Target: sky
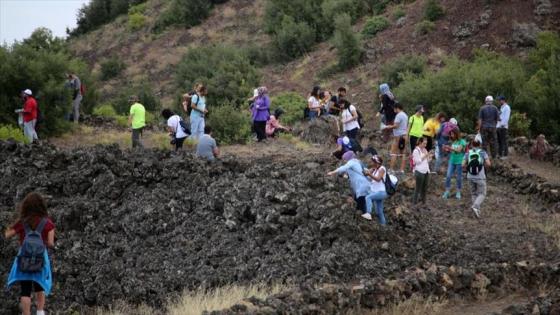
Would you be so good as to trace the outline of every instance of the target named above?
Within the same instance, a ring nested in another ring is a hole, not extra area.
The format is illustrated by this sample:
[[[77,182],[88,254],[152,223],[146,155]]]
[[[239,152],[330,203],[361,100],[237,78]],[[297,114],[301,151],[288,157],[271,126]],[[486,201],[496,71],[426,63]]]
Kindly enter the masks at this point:
[[[0,44],[4,43],[11,44],[16,40],[20,41],[30,36],[33,31],[39,27],[46,27],[50,29],[55,36],[66,37],[66,27],[73,28],[76,26],[76,18],[78,9],[91,0],[0,0]]]

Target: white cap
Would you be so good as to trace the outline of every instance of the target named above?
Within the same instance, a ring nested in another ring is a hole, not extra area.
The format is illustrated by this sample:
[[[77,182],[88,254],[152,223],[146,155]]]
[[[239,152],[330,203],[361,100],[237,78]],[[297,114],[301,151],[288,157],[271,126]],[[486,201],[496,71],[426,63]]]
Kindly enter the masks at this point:
[[[256,88],[255,90],[254,88],[253,97],[257,97],[258,95],[258,89]]]
[[[489,95],[490,96],[488,96],[485,98],[485,102],[493,102],[494,101],[493,97]]]
[[[351,142],[350,141],[349,137],[345,136],[344,136],[342,140],[343,144],[347,145]]]
[[[458,125],[458,123],[456,119],[455,118],[451,118],[449,121],[451,123],[455,125]]]
[[[27,89],[23,91],[23,93],[29,96],[32,96],[32,91],[29,89]]]

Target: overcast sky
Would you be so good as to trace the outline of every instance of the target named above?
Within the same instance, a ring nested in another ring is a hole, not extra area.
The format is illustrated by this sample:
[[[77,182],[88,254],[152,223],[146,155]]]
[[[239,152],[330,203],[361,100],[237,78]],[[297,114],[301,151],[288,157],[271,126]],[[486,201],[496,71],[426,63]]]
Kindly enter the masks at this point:
[[[76,18],[78,9],[91,0],[0,0],[0,43],[6,43],[11,44],[15,40],[21,41],[29,36],[37,27],[46,27],[50,29],[55,36],[66,37],[65,27],[74,28],[76,24]]]

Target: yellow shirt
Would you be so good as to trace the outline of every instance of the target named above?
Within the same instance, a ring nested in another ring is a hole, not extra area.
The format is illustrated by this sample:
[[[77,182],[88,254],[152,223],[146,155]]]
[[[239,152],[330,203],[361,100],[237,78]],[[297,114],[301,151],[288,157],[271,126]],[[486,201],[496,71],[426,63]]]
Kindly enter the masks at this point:
[[[416,138],[422,137],[423,133],[424,120],[423,116],[412,115],[409,119],[409,135],[411,136],[418,137]]]
[[[440,127],[440,123],[437,119],[433,118],[431,118],[427,120],[427,121],[424,125],[424,130],[423,134],[426,136],[432,137],[436,137],[435,136]]]
[[[132,120],[131,124],[132,129],[137,129],[141,128],[145,126],[145,109],[143,105],[139,103],[136,103],[131,106],[130,111],[130,115],[132,116]]]

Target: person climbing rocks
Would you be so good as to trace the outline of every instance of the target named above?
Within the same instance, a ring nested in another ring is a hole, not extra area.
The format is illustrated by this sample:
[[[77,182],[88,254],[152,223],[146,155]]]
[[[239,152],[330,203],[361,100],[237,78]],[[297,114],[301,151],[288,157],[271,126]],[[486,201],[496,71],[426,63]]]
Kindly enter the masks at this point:
[[[431,159],[432,155],[427,149],[427,140],[423,137],[419,137],[417,143],[417,145],[413,151],[412,156],[414,166],[413,171],[415,179],[415,187],[413,199],[413,204],[415,205],[419,202],[425,204],[426,200],[426,196],[429,180],[429,176],[430,172],[429,163]]]
[[[497,98],[501,105],[500,108],[500,113],[499,120],[496,127],[497,131],[498,149],[498,153],[499,157],[503,159],[507,158],[508,154],[508,134],[509,122],[511,113],[511,109],[504,96],[500,96]]]
[[[486,169],[491,167],[491,162],[486,152],[481,149],[481,143],[476,139],[471,142],[469,151],[464,156],[462,166],[467,172],[467,179],[470,185],[472,204],[471,208],[476,218],[480,218],[481,212],[481,206],[487,194],[486,173]]]
[[[387,171],[383,165],[383,161],[381,157],[375,155],[371,157],[370,168],[369,170],[365,169],[363,173],[371,179],[370,188],[371,192],[365,197],[366,205],[366,213],[361,216],[370,221],[372,218],[371,214],[373,208],[373,204],[375,204],[377,217],[378,215],[379,222],[382,226],[386,225],[386,220],[384,214],[383,201],[388,197],[384,183],[385,177]]]
[[[204,134],[205,120],[205,115],[208,113],[206,101],[206,97],[208,93],[207,88],[202,84],[197,84],[196,94],[192,95],[191,100],[191,107],[192,109],[190,115],[190,123],[191,139],[197,140]]]
[[[481,133],[482,141],[482,146],[485,151],[491,153],[492,158],[496,158],[498,150],[496,127],[500,118],[500,114],[498,108],[493,104],[494,100],[492,96],[488,95],[485,99],[485,104],[480,108],[478,116],[477,128],[477,132]]]
[[[362,148],[360,144],[354,139],[347,136],[342,136],[337,139],[337,149],[331,154],[338,159],[342,159],[343,154],[349,151],[353,151],[356,155],[357,153],[362,151]]]
[[[22,112],[23,118],[23,124],[24,136],[32,143],[36,140],[38,140],[38,136],[36,130],[36,126],[38,115],[38,105],[36,99],[34,98],[30,89],[27,89],[22,92],[22,96],[24,103]]]
[[[7,286],[11,288],[14,284],[19,283],[21,287],[20,300],[20,307],[23,315],[30,315],[32,303],[31,295],[35,292],[36,310],[36,315],[44,315],[45,311],[46,297],[50,294],[52,286],[52,276],[50,262],[47,247],[53,248],[55,240],[55,225],[49,217],[45,200],[41,195],[35,192],[31,192],[26,195],[19,207],[19,217],[16,223],[9,227],[4,233],[6,239],[18,236],[20,247],[18,253],[18,257],[15,258],[9,274]],[[36,250],[29,250],[32,248]]]
[[[394,108],[396,115],[393,124],[387,125],[385,128],[393,131],[393,138],[391,146],[391,155],[390,168],[389,172],[394,171],[397,159],[400,155],[401,159],[400,173],[404,174],[406,163],[406,144],[407,140],[406,138],[408,130],[408,117],[404,111],[403,105],[399,103],[395,103]]]
[[[321,112],[321,107],[319,93],[320,95],[320,87],[318,86],[314,86],[309,96],[307,101],[308,107],[308,116],[309,120],[312,120],[320,116]]]
[[[452,129],[449,134],[451,145],[444,145],[443,148],[444,151],[450,153],[446,178],[445,183],[445,191],[442,197],[444,199],[448,199],[450,194],[451,184],[451,179],[455,174],[456,180],[456,193],[455,195],[456,199],[461,199],[462,179],[462,164],[465,152],[465,149],[467,144],[465,140],[461,138],[461,135],[458,129]]]
[[[423,115],[424,111],[424,105],[418,105],[415,109],[415,114],[410,117],[408,121],[408,131],[410,146],[411,153],[416,147],[416,143],[419,138],[423,136],[424,128],[424,119]]]
[[[280,116],[284,113],[283,109],[279,108],[278,108],[274,111],[274,115],[270,115],[269,119],[266,123],[266,135],[269,137],[273,138],[277,136],[279,132],[290,132],[291,128],[282,125],[280,121]]]
[[[72,92],[72,108],[71,115],[73,119],[74,123],[78,123],[80,115],[80,105],[83,99],[83,94],[84,90],[80,78],[74,73],[72,72],[67,74],[68,80],[66,86],[70,88]]]
[[[136,147],[144,148],[141,140],[143,130],[145,126],[145,109],[143,105],[139,103],[139,99],[135,94],[129,98],[129,103],[133,104],[130,107],[128,123],[131,127],[132,131],[132,148],[138,148]]]
[[[391,91],[389,85],[386,83],[384,83],[379,86],[379,96],[381,103],[380,109],[376,115],[376,117],[382,116],[381,118],[382,126],[392,125],[396,116],[396,113],[394,108],[395,102],[395,97]],[[382,139],[386,144],[391,138],[391,134],[390,129],[382,129]]]
[[[430,151],[434,150],[434,145],[436,141],[436,134],[439,129],[441,124],[446,121],[445,113],[440,112],[434,117],[430,118],[426,121],[424,125],[423,136],[427,141],[426,150]]]
[[[357,140],[359,134],[360,126],[358,120],[359,116],[356,107],[347,100],[341,99],[339,102],[343,109],[341,115],[340,115],[344,133],[350,138]]]
[[[205,126],[204,135],[200,137],[196,147],[196,155],[207,160],[212,161],[219,157],[220,152],[216,140],[212,136],[212,130],[210,126]]]
[[[266,140],[267,136],[266,131],[266,125],[270,115],[269,113],[271,101],[268,95],[268,91],[266,87],[262,86],[262,87],[257,88],[257,95],[252,106],[252,114],[253,128],[257,136],[257,141],[260,142]]]
[[[184,142],[188,136],[187,131],[183,128],[182,124],[182,118],[169,109],[163,109],[161,114],[166,121],[167,127],[168,132],[171,139],[170,143],[175,146],[175,151],[180,150],[183,146]]]
[[[449,156],[449,153],[442,149],[449,144],[449,135],[451,131],[456,129],[459,130],[458,123],[455,118],[451,118],[446,122],[442,122],[439,129],[436,134],[436,149],[435,156],[436,158],[434,170],[436,173],[440,173],[440,169],[441,165],[445,159]]]
[[[366,206],[365,197],[371,192],[370,182],[363,173],[364,167],[361,162],[357,158],[354,152],[348,151],[343,154],[342,158],[346,163],[335,170],[328,172],[327,175],[332,176],[336,174],[340,174],[347,173],[354,198],[357,203],[357,208],[363,212],[361,213],[366,213]]]

